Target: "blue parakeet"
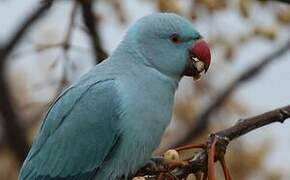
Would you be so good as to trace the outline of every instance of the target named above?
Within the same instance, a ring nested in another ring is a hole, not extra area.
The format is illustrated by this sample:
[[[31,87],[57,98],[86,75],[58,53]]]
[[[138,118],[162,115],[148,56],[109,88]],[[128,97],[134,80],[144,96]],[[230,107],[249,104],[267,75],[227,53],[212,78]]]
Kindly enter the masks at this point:
[[[210,64],[210,51],[208,46],[189,21],[180,16],[169,13],[157,13],[143,17],[131,27],[122,41],[110,57],[92,69],[62,93],[51,106],[44,119],[37,136],[23,165],[19,176],[19,180],[88,180],[93,179],[102,180],[127,179],[128,176],[133,174],[150,160],[152,153],[158,146],[162,135],[171,118],[173,106],[174,96],[179,80],[185,75],[199,78],[202,72],[206,72]]]

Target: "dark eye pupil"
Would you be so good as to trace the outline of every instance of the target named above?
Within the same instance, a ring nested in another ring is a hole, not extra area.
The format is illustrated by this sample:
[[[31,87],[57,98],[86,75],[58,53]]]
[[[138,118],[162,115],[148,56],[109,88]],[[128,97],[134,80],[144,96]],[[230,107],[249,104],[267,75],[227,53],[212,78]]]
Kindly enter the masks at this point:
[[[171,38],[171,41],[176,44],[177,44],[181,43],[181,39],[180,38],[177,34],[173,34]]]
[[[179,40],[178,37],[173,37],[172,41],[173,40],[175,42],[177,42]]]

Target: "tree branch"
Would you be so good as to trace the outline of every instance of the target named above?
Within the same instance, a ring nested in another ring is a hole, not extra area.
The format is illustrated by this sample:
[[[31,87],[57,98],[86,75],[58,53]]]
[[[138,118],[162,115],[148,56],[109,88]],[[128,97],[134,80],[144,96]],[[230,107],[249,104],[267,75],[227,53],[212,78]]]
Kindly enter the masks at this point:
[[[218,139],[225,139],[229,142],[250,132],[257,129],[275,122],[279,122],[282,123],[287,119],[290,117],[290,105],[283,107],[252,117],[245,119],[239,120],[236,124],[231,127],[213,134],[221,138]],[[196,157],[195,156],[196,160],[193,160],[190,164],[192,173],[205,169],[207,165],[207,156],[205,151],[201,151]],[[209,144],[210,143],[212,142],[212,137],[214,136],[210,136],[208,139]],[[216,151],[220,151],[225,147],[219,147]],[[218,146],[222,146],[222,143],[218,143]],[[217,155],[221,152],[216,152]]]
[[[29,146],[25,138],[25,134],[21,128],[18,124],[17,116],[13,108],[13,104],[11,101],[11,95],[8,86],[8,82],[6,82],[6,73],[5,69],[7,60],[7,58],[16,47],[30,28],[40,19],[51,6],[54,0],[45,0],[41,1],[40,5],[35,9],[32,12],[24,21],[17,30],[8,42],[0,47],[0,98],[1,96],[0,105],[0,111],[3,117],[3,124],[5,132],[5,135],[8,141],[7,142],[16,155],[17,159],[21,162],[24,160],[29,149]]]
[[[290,0],[274,0],[272,1],[276,1],[284,3],[290,4]]]
[[[230,84],[219,94],[217,96],[207,108],[196,118],[197,120],[194,127],[189,129],[190,130],[185,137],[175,144],[173,147],[176,147],[185,144],[189,142],[194,138],[198,137],[201,133],[205,131],[210,121],[210,119],[211,115],[215,113],[222,105],[227,99],[238,87],[251,80],[261,73],[267,66],[268,65],[273,62],[276,61],[290,49],[290,40],[288,40],[288,42],[280,48],[267,56],[257,63],[245,71],[235,80]]]
[[[249,132],[272,123],[277,122],[283,123],[284,121],[290,117],[290,105],[287,106],[283,107],[261,114],[250,118],[240,120],[233,126],[225,130],[219,131],[219,132],[215,134],[222,137],[227,137],[230,141],[241,136],[246,134]]]
[[[95,56],[96,64],[97,64],[107,58],[108,56],[101,44],[101,39],[99,35],[98,28],[98,23],[97,25],[95,18],[96,20],[93,10],[93,1],[91,0],[78,0],[80,3],[82,7],[82,15],[84,23],[87,29],[90,36],[91,43],[93,48],[93,51]]]
[[[231,141],[248,133],[252,131],[275,122],[279,122],[283,123],[286,119],[290,118],[290,105],[288,105],[256,116],[245,119],[240,120],[234,125],[229,128],[220,131],[209,136],[206,144],[209,146],[213,141],[213,137],[218,137],[217,147],[215,152],[217,159],[220,154],[224,155],[226,151],[227,146]],[[195,155],[192,159],[188,160],[186,164],[175,169],[169,174],[173,174],[175,177],[182,178],[186,178],[188,174],[200,172],[205,172],[207,168],[207,150],[203,149]],[[153,176],[155,180],[159,176],[161,171],[157,171],[153,169],[144,171],[142,168],[137,175],[145,176],[149,175]]]
[[[64,62],[62,70],[62,76],[57,89],[56,94],[54,99],[57,98],[60,93],[61,93],[65,86],[67,86],[68,82],[68,76],[67,78],[68,69],[68,65],[69,57],[68,52],[72,46],[71,45],[71,39],[73,31],[73,29],[75,26],[75,20],[77,12],[78,6],[79,5],[77,1],[74,1],[72,7],[72,9],[70,15],[68,28],[63,41],[62,46],[64,57]],[[56,62],[58,59],[57,57]]]
[[[3,46],[1,46],[0,50],[0,63],[2,64],[4,60],[14,49],[17,45],[22,39],[32,25],[42,17],[45,13],[51,6],[52,5],[54,0],[42,0],[40,4],[28,17],[20,26],[8,42]]]

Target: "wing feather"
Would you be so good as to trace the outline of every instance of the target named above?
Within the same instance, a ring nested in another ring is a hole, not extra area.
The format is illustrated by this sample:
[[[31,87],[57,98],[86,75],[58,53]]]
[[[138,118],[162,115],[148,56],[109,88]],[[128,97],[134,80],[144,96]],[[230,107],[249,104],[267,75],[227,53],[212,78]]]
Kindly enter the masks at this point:
[[[70,88],[60,96],[49,110],[39,131],[38,137],[34,143],[24,164],[21,171],[20,179],[71,179],[92,176],[104,160],[116,142],[120,135],[117,127],[119,115],[119,100],[113,79],[111,79],[87,84],[83,83]]]

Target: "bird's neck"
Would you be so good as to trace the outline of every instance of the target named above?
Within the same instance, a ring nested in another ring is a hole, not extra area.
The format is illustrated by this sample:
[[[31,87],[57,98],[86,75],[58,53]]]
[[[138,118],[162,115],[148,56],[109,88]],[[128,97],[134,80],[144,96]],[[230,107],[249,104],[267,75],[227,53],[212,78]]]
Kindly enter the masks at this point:
[[[155,74],[159,74],[160,77],[165,80],[171,81],[172,84],[177,87],[178,85],[179,80],[180,82],[181,77],[174,77],[167,75],[155,68],[145,56],[137,50],[137,46],[134,42],[128,43],[121,42],[119,46],[117,48],[112,55],[112,60],[116,61],[120,61],[117,63],[125,64],[129,64],[127,65],[131,66],[131,64],[136,64],[137,66],[144,67],[150,72],[154,72]]]
[[[117,48],[112,55],[112,57],[117,57],[113,59],[119,60],[123,60],[122,61],[128,60],[132,62],[132,63],[136,63],[141,64],[147,66],[152,66],[150,62],[144,57],[144,55],[137,50],[138,45],[133,41],[127,42],[122,41],[118,47]],[[123,58],[120,58],[121,57]]]

